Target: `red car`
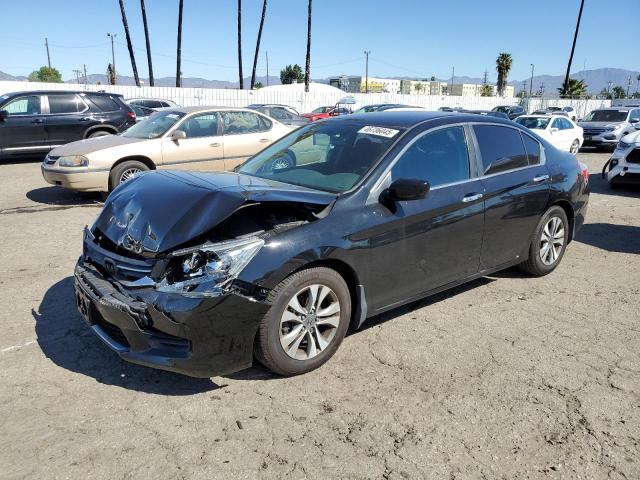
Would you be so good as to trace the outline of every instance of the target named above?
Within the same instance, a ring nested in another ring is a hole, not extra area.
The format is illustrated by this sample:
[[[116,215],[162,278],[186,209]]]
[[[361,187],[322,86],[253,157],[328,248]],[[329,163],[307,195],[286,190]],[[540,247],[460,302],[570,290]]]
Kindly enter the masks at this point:
[[[308,118],[312,121],[327,118],[334,116],[342,115],[351,113],[348,109],[340,107],[330,106],[325,106],[317,108],[310,113],[305,113],[301,116]]]

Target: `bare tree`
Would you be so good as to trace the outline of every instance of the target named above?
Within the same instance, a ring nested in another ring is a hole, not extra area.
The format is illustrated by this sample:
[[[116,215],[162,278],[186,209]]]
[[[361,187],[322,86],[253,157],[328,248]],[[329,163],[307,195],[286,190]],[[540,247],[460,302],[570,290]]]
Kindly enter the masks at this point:
[[[263,28],[266,12],[267,4],[267,0],[263,0],[263,3],[261,19],[259,27],[254,58],[252,72],[251,83],[250,88],[254,89],[255,85],[256,75],[256,70],[258,58],[261,39]]]
[[[133,49],[130,35],[126,15],[123,0],[119,0],[119,2],[122,18],[123,25],[125,32],[127,43],[129,53],[136,86],[140,86],[140,83]]]
[[[140,0],[142,15],[144,31],[145,35],[147,56],[148,63],[149,81],[149,86],[154,86],[154,78],[153,73],[151,51],[150,42],[146,12],[144,0]]]
[[[238,44],[238,58],[239,80],[239,88],[243,90],[243,82],[242,59],[241,34],[241,8],[242,10],[241,0],[238,0],[237,17],[237,22]]]
[[[182,76],[181,67],[181,54],[182,32],[183,4],[183,0],[179,0],[179,11],[178,24],[177,47],[177,57],[176,80],[176,87],[181,87],[181,74]]]
[[[312,0],[308,0],[308,25],[307,47],[306,54],[305,77],[305,92],[309,92],[310,74],[310,63],[311,41],[311,32],[312,10]]]

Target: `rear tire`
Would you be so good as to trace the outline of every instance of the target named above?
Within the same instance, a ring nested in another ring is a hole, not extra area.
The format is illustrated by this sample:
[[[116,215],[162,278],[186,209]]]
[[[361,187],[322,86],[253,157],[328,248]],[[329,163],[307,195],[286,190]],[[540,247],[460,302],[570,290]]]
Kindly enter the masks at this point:
[[[331,358],[341,343],[349,326],[351,314],[351,297],[344,279],[334,270],[323,267],[316,267],[297,272],[288,277],[272,290],[268,297],[271,307],[260,323],[255,344],[255,354],[260,363],[277,374],[288,376],[303,374],[319,367]]]
[[[88,138],[96,138],[110,135],[114,135],[111,132],[103,130],[98,130],[100,131],[95,131],[91,133],[86,137]]]
[[[139,161],[129,160],[130,161],[125,161],[117,165],[111,170],[109,179],[109,191],[111,191],[119,185],[132,178],[135,174],[149,170],[149,167],[145,164]]]
[[[520,269],[534,276],[543,276],[552,272],[559,264],[565,252],[569,236],[569,223],[565,212],[560,206],[553,206],[545,212],[532,235],[528,259],[519,265]]]

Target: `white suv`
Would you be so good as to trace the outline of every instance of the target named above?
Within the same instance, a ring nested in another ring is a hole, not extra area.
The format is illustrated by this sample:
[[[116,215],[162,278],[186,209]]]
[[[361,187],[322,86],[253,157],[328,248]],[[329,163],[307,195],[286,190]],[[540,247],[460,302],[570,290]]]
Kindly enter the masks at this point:
[[[640,123],[640,108],[636,107],[613,107],[594,110],[587,115],[584,120],[577,123],[584,129],[584,146],[594,146],[598,148],[616,146],[623,136],[635,131],[635,127]]]
[[[623,137],[618,144],[611,158],[605,165],[603,169],[603,177],[605,174],[611,188],[615,188],[619,185],[626,184],[633,184],[640,185],[640,122],[635,125],[639,130]]]

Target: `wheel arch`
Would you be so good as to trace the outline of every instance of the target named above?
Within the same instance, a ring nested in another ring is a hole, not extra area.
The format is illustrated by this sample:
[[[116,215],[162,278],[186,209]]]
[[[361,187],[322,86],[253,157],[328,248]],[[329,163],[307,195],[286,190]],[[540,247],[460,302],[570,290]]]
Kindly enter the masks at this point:
[[[547,209],[554,206],[558,206],[562,208],[567,216],[569,223],[569,232],[568,243],[572,241],[574,232],[575,214],[573,207],[569,201],[564,199],[558,199],[550,204]]]
[[[111,166],[110,170],[109,187],[113,188],[111,184],[111,172],[113,172],[113,169],[124,162],[129,161],[138,161],[146,165],[151,170],[156,170],[157,168],[154,162],[149,158],[145,156],[139,155],[133,155],[129,156],[123,157],[119,159]]]
[[[88,136],[95,132],[99,131],[103,131],[108,132],[112,134],[117,134],[118,130],[113,126],[108,124],[99,124],[90,127],[85,130],[84,134],[84,138],[88,138]]]

